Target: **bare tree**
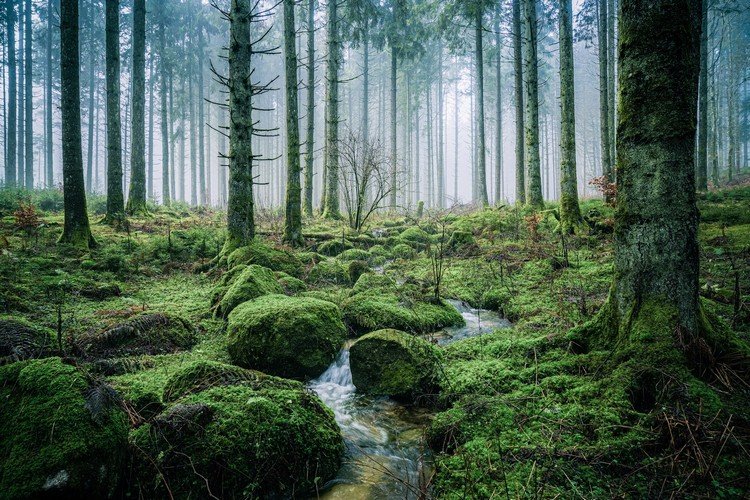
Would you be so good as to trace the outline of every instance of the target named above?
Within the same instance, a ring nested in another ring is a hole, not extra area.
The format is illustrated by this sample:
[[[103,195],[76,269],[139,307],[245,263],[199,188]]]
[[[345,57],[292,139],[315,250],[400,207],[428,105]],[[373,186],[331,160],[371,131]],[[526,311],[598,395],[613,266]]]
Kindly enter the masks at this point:
[[[372,139],[366,139],[348,129],[338,146],[340,162],[339,181],[340,188],[350,228],[359,232],[366,223],[370,216],[383,206],[383,202],[397,187],[392,176],[390,160],[379,141]]]

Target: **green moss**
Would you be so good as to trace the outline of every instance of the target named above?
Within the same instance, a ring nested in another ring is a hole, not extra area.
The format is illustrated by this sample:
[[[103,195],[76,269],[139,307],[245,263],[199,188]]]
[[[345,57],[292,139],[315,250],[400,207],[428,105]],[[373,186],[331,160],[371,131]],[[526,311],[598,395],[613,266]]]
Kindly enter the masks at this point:
[[[379,257],[388,258],[391,256],[391,252],[382,245],[373,245],[369,250],[370,255]]]
[[[227,263],[230,269],[239,264],[253,264],[265,267],[275,271],[280,271],[296,277],[300,276],[303,266],[299,259],[289,252],[270,247],[256,240],[250,245],[236,249],[228,256]]]
[[[299,279],[282,272],[274,273],[279,284],[283,289],[284,293],[288,295],[294,295],[303,292],[307,290],[307,286],[305,282]]]
[[[75,497],[91,496],[106,497],[112,494],[119,481],[124,461],[127,442],[127,418],[117,404],[116,394],[105,386],[91,387],[84,377],[75,367],[63,364],[59,358],[23,361],[0,367],[0,423],[0,490],[5,498],[37,498],[43,495]]]
[[[332,303],[305,297],[289,297],[281,295],[268,295],[240,305],[229,315],[228,332],[228,351],[234,364],[290,378],[310,378],[320,375],[334,359],[344,341],[345,331],[339,308]]]
[[[431,236],[425,231],[419,227],[412,226],[402,232],[399,237],[401,240],[414,247],[420,249],[426,247],[431,241]]]
[[[393,279],[386,275],[381,274],[367,273],[360,276],[356,282],[352,290],[355,294],[364,292],[368,292],[376,290],[380,290],[388,292],[395,292],[397,289],[397,284]]]
[[[347,270],[349,277],[349,283],[356,283],[360,277],[364,274],[373,272],[366,261],[358,260],[354,260],[349,263]]]
[[[407,244],[403,243],[399,243],[392,248],[391,254],[394,258],[406,260],[410,260],[414,257],[416,253],[413,247]]]
[[[318,246],[318,253],[331,257],[336,256],[342,253],[347,250],[353,249],[354,245],[349,241],[338,238],[336,239],[332,239],[324,242]]]
[[[156,418],[153,423],[142,426],[131,434],[131,441],[143,456],[138,456],[139,472],[133,490],[150,497],[166,495],[165,483],[171,495],[183,498],[197,498],[219,494],[225,498],[291,497],[312,494],[337,473],[344,447],[340,432],[332,414],[317,397],[300,386],[292,388],[256,388],[251,385],[232,385],[210,388],[184,397]]]
[[[308,282],[319,286],[326,285],[349,285],[350,281],[348,272],[340,263],[333,259],[328,259],[320,262],[309,270],[307,277]]]
[[[277,281],[273,271],[267,268],[256,265],[249,265],[237,276],[220,301],[215,311],[216,316],[226,318],[232,310],[240,304],[247,301],[255,299],[263,295],[275,294],[279,294],[284,292],[283,288]]]
[[[457,230],[452,232],[447,244],[447,246],[451,251],[456,252],[460,252],[476,245],[476,242],[472,233],[467,231],[461,231]]]
[[[358,260],[367,262],[371,259],[371,255],[368,251],[356,248],[352,248],[347,250],[346,250],[337,256],[337,259],[346,262]]]
[[[0,319],[0,364],[7,362],[41,357],[51,349],[53,333],[47,329],[39,327],[20,317],[3,315]]]
[[[422,339],[401,331],[391,329],[375,331],[360,338],[350,347],[350,359],[353,381],[359,392],[379,396],[388,396],[413,402],[428,396],[434,396],[437,385],[438,368],[440,361],[440,354],[436,347]]]

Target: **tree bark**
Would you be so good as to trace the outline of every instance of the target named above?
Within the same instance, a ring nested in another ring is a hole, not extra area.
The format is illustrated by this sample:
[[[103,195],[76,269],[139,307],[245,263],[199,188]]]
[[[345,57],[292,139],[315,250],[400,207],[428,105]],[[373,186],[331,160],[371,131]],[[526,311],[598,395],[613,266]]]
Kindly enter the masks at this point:
[[[197,104],[198,110],[198,151],[199,183],[199,201],[201,205],[207,205],[209,201],[209,192],[207,189],[206,165],[205,142],[205,116],[204,103],[205,99],[204,94],[204,55],[205,46],[202,19],[199,19],[198,34],[198,100]]]
[[[598,16],[599,70],[600,100],[600,115],[601,151],[602,173],[606,181],[612,182],[614,178],[611,155],[609,109],[610,101],[608,79],[608,61],[609,55],[607,29],[608,18],[607,9],[607,0],[599,0],[598,7]],[[607,202],[611,201],[607,194],[606,199]]]
[[[124,203],[122,181],[123,175],[121,149],[120,84],[119,21],[119,0],[106,0],[106,82],[107,104],[107,131],[108,153],[107,176],[107,205],[105,221],[115,226],[121,225],[124,220]]]
[[[25,55],[24,59],[25,67],[25,126],[24,130],[25,134],[25,185],[27,189],[34,189],[33,137],[33,111],[32,68],[32,34],[31,11],[31,0],[26,0],[25,15]]]
[[[95,111],[95,57],[97,53],[95,46],[94,25],[95,16],[94,11],[95,4],[93,0],[88,4],[89,12],[88,21],[89,33],[88,84],[88,108],[87,119],[88,119],[87,150],[86,189],[88,194],[94,192],[93,183],[93,159],[94,152],[93,148],[94,128],[94,122],[93,118]]]
[[[526,202],[530,207],[542,208],[544,204],[541,181],[541,168],[539,148],[539,122],[537,35],[537,17],[535,0],[524,0],[524,31],[527,39],[524,45],[524,56],[525,92],[524,100],[525,104],[525,114],[524,118],[525,132],[525,151],[524,155],[527,167],[526,172]]]
[[[503,119],[502,108],[502,41],[500,29],[500,23],[502,12],[502,6],[498,4],[494,23],[496,54],[496,89],[495,106],[496,124],[495,147],[495,172],[494,201],[497,206],[502,202],[503,196],[503,138],[502,123]]]
[[[396,48],[390,47],[390,53],[390,127],[391,165],[391,180],[390,207],[391,211],[395,211],[397,204],[398,169],[397,166],[398,161],[397,140],[397,69],[398,61]]]
[[[286,199],[284,235],[283,240],[288,244],[296,247],[304,245],[302,234],[301,182],[299,117],[298,108],[298,94],[296,40],[296,34],[294,16],[294,0],[283,0],[284,36],[285,70],[286,104],[287,173]]]
[[[167,80],[168,74],[167,70],[165,33],[166,29],[166,17],[165,6],[161,3],[158,4],[159,14],[159,22],[158,37],[160,60],[160,120],[162,151],[162,203],[166,206],[171,205],[170,178],[170,157],[169,140],[170,138],[168,116],[168,89]]]
[[[149,109],[148,126],[149,130],[148,135],[148,152],[147,165],[146,188],[147,198],[153,201],[155,196],[154,187],[154,99],[154,95],[156,80],[154,70],[154,64],[153,41],[150,46],[149,67]]]
[[[477,76],[476,80],[477,86],[477,111],[477,178],[476,182],[477,188],[478,201],[484,206],[488,205],[488,200],[486,176],[486,137],[485,120],[484,97],[484,54],[483,41],[482,10],[478,5],[475,15],[475,55]]]
[[[25,56],[25,29],[24,6],[23,0],[17,1],[18,5],[18,43],[19,47],[18,54],[18,85],[17,94],[18,102],[17,127],[17,172],[16,176],[19,187],[25,187],[25,133],[24,129],[25,113],[25,66],[24,62]]]
[[[304,212],[308,217],[312,217],[314,213],[313,204],[314,164],[315,122],[315,29],[314,25],[315,7],[315,0],[308,0],[307,19],[307,75],[306,138],[304,198]]]
[[[60,3],[61,57],[61,102],[62,124],[64,220],[63,232],[60,238],[59,243],[85,248],[95,246],[95,242],[91,234],[87,212],[83,170],[81,133],[79,58],[78,1],[64,1]]]
[[[337,1],[329,1],[327,5],[327,35],[328,53],[326,75],[326,134],[325,153],[326,173],[327,177],[325,186],[326,192],[323,217],[330,219],[340,219],[339,198],[339,162],[338,147],[339,115],[339,72],[341,60],[341,43],[339,31],[338,6]]]
[[[53,126],[52,101],[52,44],[53,14],[55,10],[53,7],[53,0],[48,0],[47,5],[47,25],[46,48],[46,71],[45,84],[46,88],[45,97],[45,113],[46,117],[45,124],[45,136],[46,146],[45,150],[46,158],[46,186],[51,189],[54,184]]]
[[[707,167],[707,149],[708,99],[707,77],[708,65],[708,32],[707,34],[708,4],[709,0],[702,0],[701,28],[700,63],[700,69],[698,99],[698,125],[696,169],[696,187],[699,191],[703,191],[707,190],[707,180],[708,176]]]
[[[561,107],[561,173],[560,225],[563,231],[572,232],[581,219],[577,190],[575,112],[574,71],[572,9],[572,0],[561,0],[559,12],[560,52],[560,85]]]
[[[132,142],[131,155],[131,172],[130,187],[127,210],[129,214],[141,214],[147,212],[146,201],[146,169],[145,146],[145,12],[145,0],[134,0],[133,7],[133,40],[132,93],[131,138]]]
[[[524,118],[524,95],[523,72],[523,29],[521,19],[521,0],[513,0],[513,27],[514,49],[515,93],[515,115],[516,135],[515,146],[516,168],[516,203],[526,203],[525,190],[525,169],[524,146],[525,142],[524,135],[525,131]]]
[[[17,101],[16,61],[15,52],[15,15],[14,0],[6,0],[6,34],[8,69],[8,94],[6,132],[7,137],[6,142],[5,183],[5,187],[15,187],[17,182],[16,175],[16,162],[17,158],[16,151],[17,144],[16,131],[17,111],[16,107]]]
[[[437,165],[437,173],[436,177],[437,189],[436,204],[438,208],[443,208],[445,203],[445,145],[444,94],[443,71],[443,50],[442,41],[438,41],[438,88],[437,92],[438,136]]]

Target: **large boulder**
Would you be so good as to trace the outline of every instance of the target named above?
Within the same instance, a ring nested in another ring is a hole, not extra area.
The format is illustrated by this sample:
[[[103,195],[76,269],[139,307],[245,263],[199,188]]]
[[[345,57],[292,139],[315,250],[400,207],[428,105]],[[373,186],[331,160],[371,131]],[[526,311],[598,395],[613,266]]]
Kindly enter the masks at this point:
[[[333,257],[338,255],[347,250],[355,248],[354,246],[350,241],[346,240],[337,239],[333,239],[324,242],[318,246],[318,253],[324,255]]]
[[[253,264],[265,267],[275,271],[283,272],[296,277],[300,276],[302,271],[303,265],[301,261],[291,253],[286,251],[270,247],[257,241],[253,241],[250,245],[238,248],[231,253],[227,260],[228,268],[230,269],[240,264],[248,265]]]
[[[308,282],[321,286],[330,285],[350,285],[350,280],[348,272],[338,261],[331,259],[327,259],[319,263],[310,269],[307,278]]]
[[[130,318],[123,322],[107,327],[102,330],[89,332],[81,336],[77,341],[76,345],[79,353],[89,358],[112,358],[148,354],[167,354],[189,349],[197,343],[197,337],[196,328],[187,320],[181,317],[163,313],[143,313]]]
[[[440,360],[440,354],[437,348],[423,339],[398,330],[386,329],[373,332],[362,337],[350,347],[350,360],[353,382],[359,392],[376,396],[388,396],[401,400],[413,402],[425,396],[434,395],[437,385],[437,377]]]
[[[51,349],[52,340],[51,331],[36,326],[21,318],[3,315],[0,319],[0,364],[26,359],[42,357]]]
[[[257,265],[249,265],[236,277],[231,285],[221,299],[215,311],[216,316],[226,318],[232,310],[240,304],[247,301],[252,300],[264,295],[277,294],[285,293],[282,286],[278,283],[273,271],[267,268]]]
[[[190,384],[191,389],[151,421],[131,433],[131,441],[138,454],[135,458],[136,470],[133,492],[145,497],[160,498],[171,496],[178,498],[287,498],[312,496],[337,473],[344,448],[342,437],[333,414],[317,397],[298,382],[286,381],[287,387],[249,381],[254,377],[237,377],[238,373],[213,366],[201,376],[188,378],[198,381],[208,374],[211,381],[219,372],[227,378],[220,384]],[[229,383],[232,377],[238,378],[238,384]]]
[[[1,498],[105,498],[112,495],[119,482],[127,448],[128,421],[118,402],[117,394],[108,386],[91,384],[75,367],[65,364],[58,358],[21,361],[0,367],[0,494]]]
[[[335,358],[344,340],[346,332],[338,306],[330,302],[307,297],[291,297],[283,295],[267,295],[250,302],[245,302],[233,310],[228,319],[228,350],[233,364],[289,378],[299,379],[312,378],[321,374]]]

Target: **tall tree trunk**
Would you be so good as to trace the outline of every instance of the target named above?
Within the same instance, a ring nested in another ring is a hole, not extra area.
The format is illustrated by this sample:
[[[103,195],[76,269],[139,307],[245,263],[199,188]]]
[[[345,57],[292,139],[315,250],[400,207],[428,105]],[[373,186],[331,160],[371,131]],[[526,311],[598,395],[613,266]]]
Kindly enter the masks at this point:
[[[524,72],[526,76],[525,85],[525,114],[524,118],[525,130],[525,143],[526,147],[524,155],[527,164],[526,175],[527,179],[526,186],[526,202],[530,207],[541,208],[544,204],[541,181],[541,170],[539,147],[538,84],[537,27],[536,0],[524,0],[524,31],[528,42],[524,46]]]
[[[515,146],[516,168],[516,203],[526,203],[525,190],[525,169],[524,146],[525,142],[524,137],[525,132],[524,117],[524,94],[523,71],[523,26],[521,20],[521,2],[524,0],[513,0],[513,27],[514,49],[515,93],[515,121],[516,135]]]
[[[600,104],[601,154],[602,170],[605,181],[614,182],[614,174],[612,166],[611,148],[610,141],[611,137],[610,132],[609,109],[610,103],[608,77],[609,58],[607,26],[608,26],[607,0],[599,0],[598,5],[598,16],[599,70]],[[607,202],[611,201],[607,194]]]
[[[362,135],[366,145],[369,143],[369,74],[369,58],[369,19],[365,19],[363,39],[363,78],[362,101]]]
[[[205,125],[204,96],[204,37],[202,23],[198,28],[198,100],[197,104],[198,110],[198,146],[199,178],[199,188],[200,192],[199,199],[201,205],[207,205],[209,196],[207,188],[206,166],[205,143]]]
[[[700,67],[698,102],[698,125],[696,169],[696,187],[699,191],[703,191],[707,190],[707,180],[708,176],[707,167],[707,152],[708,96],[707,76],[708,68],[708,6],[709,0],[702,0],[701,28]]]
[[[502,7],[499,3],[494,18],[494,23],[496,54],[496,94],[495,103],[496,107],[495,111],[496,117],[495,154],[496,155],[494,201],[496,205],[500,204],[503,198],[503,140],[502,123],[503,119],[502,108],[502,42],[500,28],[500,21],[502,13]]]
[[[60,20],[61,40],[60,44],[61,64],[61,97],[63,164],[64,227],[59,243],[87,248],[96,245],[90,230],[87,212],[83,171],[81,129],[79,77],[78,2],[72,1],[62,1],[60,5]]]
[[[287,172],[287,178],[285,212],[284,241],[293,246],[302,246],[304,242],[302,231],[301,183],[299,116],[298,107],[297,57],[295,44],[296,34],[294,16],[294,0],[283,0],[285,71],[286,103]]]
[[[166,25],[166,17],[165,6],[160,2],[157,8],[159,11],[159,18],[158,37],[160,61],[160,120],[162,151],[162,202],[166,207],[171,204],[171,195],[170,168],[169,144],[170,136],[170,124],[168,120],[168,90],[167,79],[168,75],[167,66],[167,62],[165,58],[166,50],[166,41],[165,37]]]
[[[458,203],[458,175],[459,153],[459,89],[458,66],[458,61],[456,57],[454,66],[455,72],[455,77],[454,114],[454,157],[453,180],[453,203]]]
[[[132,142],[131,159],[131,177],[127,211],[131,214],[147,213],[146,200],[146,169],[145,146],[145,15],[145,0],[134,0],[133,7],[133,55],[132,78],[132,109],[131,138]]]
[[[25,67],[25,126],[24,130],[25,134],[25,185],[29,190],[34,188],[33,140],[33,93],[32,86],[33,82],[32,77],[32,34],[31,11],[31,0],[26,0],[25,15],[25,55],[24,59]]]
[[[17,0],[19,13],[18,16],[18,42],[19,46],[18,55],[18,87],[17,92],[18,104],[17,127],[17,182],[20,187],[25,187],[25,133],[24,129],[25,113],[25,67],[24,63],[25,55],[25,31],[24,2]]]
[[[616,52],[616,38],[617,0],[608,0],[607,15],[607,39],[608,56],[607,60],[608,66],[607,70],[608,92],[609,103],[608,108],[610,139],[609,137],[610,153],[610,157],[613,163],[616,161],[616,80],[615,71],[617,63]],[[613,181],[616,181],[616,169],[612,172],[614,176]]]
[[[483,34],[482,17],[483,13],[481,8],[477,8],[475,15],[475,50],[477,94],[477,172],[477,178],[476,182],[477,188],[478,201],[484,206],[488,205],[488,198],[486,176],[486,138],[485,121],[484,98],[484,63]]]
[[[577,189],[575,114],[574,70],[572,14],[572,0],[561,0],[559,14],[560,52],[560,89],[561,111],[561,173],[560,225],[564,231],[572,232],[574,228],[581,220]]]
[[[326,75],[326,130],[325,157],[327,175],[325,204],[323,212],[323,218],[336,219],[340,218],[339,203],[339,166],[338,143],[339,119],[339,72],[341,61],[341,43],[339,30],[338,3],[330,0],[327,4],[327,35],[328,53]]]
[[[313,207],[314,160],[315,118],[315,30],[314,26],[315,6],[315,0],[308,0],[307,19],[307,73],[306,138],[304,198],[304,212],[308,217],[312,217],[314,212]]]
[[[93,158],[94,152],[93,147],[94,125],[93,116],[95,112],[95,57],[97,53],[95,46],[94,26],[95,20],[95,2],[91,0],[88,5],[89,13],[88,20],[89,36],[88,81],[89,93],[88,114],[87,112],[88,126],[86,184],[87,192],[90,193],[94,192],[93,183]]]
[[[53,0],[48,0],[47,5],[47,25],[46,48],[46,71],[45,84],[46,88],[45,95],[45,114],[46,118],[45,123],[45,137],[46,145],[45,149],[46,159],[46,186],[51,189],[54,185],[53,144],[53,138],[52,87],[52,44],[53,14],[55,10],[53,7]]]
[[[398,63],[397,54],[397,49],[391,46],[390,51],[390,134],[391,158],[391,176],[390,207],[391,211],[395,211],[397,206],[398,178],[398,169],[397,165],[398,161],[397,138],[397,70]]]
[[[106,76],[107,98],[107,129],[108,151],[107,180],[107,207],[105,219],[107,223],[117,226],[121,225],[124,220],[124,205],[122,181],[123,176],[121,148],[120,95],[119,10],[119,0],[106,0]]]
[[[225,246],[225,254],[240,246],[247,245],[255,236],[253,193],[252,110],[252,64],[251,25],[252,19],[251,0],[232,0],[230,15],[230,37],[228,58],[229,74],[230,147],[229,158],[229,183],[227,219],[228,236]]]
[[[188,50],[188,68],[187,75],[188,89],[187,102],[189,114],[189,127],[190,171],[191,193],[190,204],[193,206],[198,206],[198,183],[197,160],[196,127],[196,105],[194,95],[194,77],[195,73],[194,56],[197,55],[193,53],[194,45],[191,39],[190,47]],[[192,16],[189,25],[189,29],[192,33]]]
[[[154,187],[154,101],[154,97],[156,80],[154,72],[154,64],[153,41],[150,46],[149,69],[149,109],[148,126],[149,130],[148,135],[148,152],[147,165],[146,188],[147,198],[153,201],[155,196]]]
[[[8,106],[6,126],[6,134],[5,187],[13,187],[17,185],[16,172],[16,162],[17,158],[16,151],[17,144],[16,131],[17,111],[16,107],[17,101],[16,61],[15,52],[15,15],[14,0],[6,0],[6,34],[8,69]]]
[[[436,180],[437,188],[436,206],[443,209],[445,202],[445,124],[443,72],[443,50],[442,41],[438,41],[438,87],[437,94],[438,131],[437,172]]]

